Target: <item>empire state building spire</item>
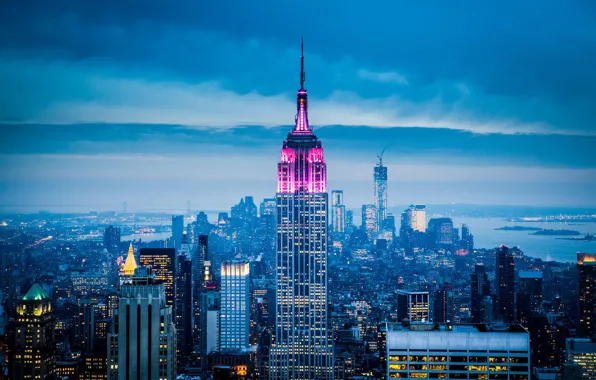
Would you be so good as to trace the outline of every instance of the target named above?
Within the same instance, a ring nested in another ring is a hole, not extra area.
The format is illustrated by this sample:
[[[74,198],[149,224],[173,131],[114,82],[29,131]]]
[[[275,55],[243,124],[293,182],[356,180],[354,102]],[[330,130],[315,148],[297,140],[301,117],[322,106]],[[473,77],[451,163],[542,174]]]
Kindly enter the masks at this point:
[[[305,79],[304,60],[304,45],[302,39],[301,46],[301,60],[300,83],[300,88],[297,95],[297,111],[295,123],[295,126],[291,134],[294,135],[311,135],[313,134],[308,121],[308,105],[307,92],[304,86]]]
[[[304,66],[304,48],[303,37],[301,40],[301,63],[300,82],[300,89],[303,90],[304,90],[305,75]]]

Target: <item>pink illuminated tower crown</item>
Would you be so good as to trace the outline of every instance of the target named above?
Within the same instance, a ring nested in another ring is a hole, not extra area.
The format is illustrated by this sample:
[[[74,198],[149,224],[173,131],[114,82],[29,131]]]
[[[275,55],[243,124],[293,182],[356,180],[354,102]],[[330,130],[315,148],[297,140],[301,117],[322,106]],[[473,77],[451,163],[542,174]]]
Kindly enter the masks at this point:
[[[304,86],[305,79],[303,45],[302,43],[301,69],[300,76],[300,88],[297,95],[297,111],[294,128],[284,141],[281,153],[281,159],[278,165],[278,180],[277,193],[293,193],[299,191],[303,191],[311,193],[327,193],[326,178],[326,165],[323,156],[323,151],[321,143],[314,134],[309,124],[308,117],[308,101],[307,92]]]

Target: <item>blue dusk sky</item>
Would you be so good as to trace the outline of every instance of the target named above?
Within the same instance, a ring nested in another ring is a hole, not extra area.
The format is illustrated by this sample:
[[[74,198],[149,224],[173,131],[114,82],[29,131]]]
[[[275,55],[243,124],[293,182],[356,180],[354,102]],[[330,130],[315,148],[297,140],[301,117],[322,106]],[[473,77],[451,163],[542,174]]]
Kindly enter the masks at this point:
[[[403,2],[392,0],[367,2],[325,1],[133,1],[65,0],[43,1],[3,0],[0,5],[0,211],[47,209],[61,211],[120,210],[125,200],[130,210],[185,209],[188,200],[194,209],[224,210],[247,194],[259,199],[274,196],[279,149],[294,120],[296,91],[299,86],[300,37],[304,35],[307,88],[309,92],[310,121],[322,141],[328,166],[329,189],[343,189],[348,208],[372,202],[372,176],[377,153],[386,148],[384,159],[389,171],[389,205],[466,203],[471,204],[596,206],[596,1],[448,1]]]

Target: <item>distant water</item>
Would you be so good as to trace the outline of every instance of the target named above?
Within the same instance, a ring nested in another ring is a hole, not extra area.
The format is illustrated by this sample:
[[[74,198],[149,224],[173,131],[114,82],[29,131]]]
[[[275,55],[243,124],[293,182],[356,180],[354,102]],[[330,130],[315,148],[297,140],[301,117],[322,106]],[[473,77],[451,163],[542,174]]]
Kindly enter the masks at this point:
[[[566,229],[579,231],[582,235],[576,237],[582,237],[587,233],[596,235],[596,223],[575,224],[561,223],[509,222],[499,218],[485,218],[453,217],[454,224],[461,230],[461,224],[466,224],[474,236],[475,248],[491,248],[504,244],[510,247],[517,246],[523,251],[525,255],[549,261],[570,262],[576,261],[576,252],[596,253],[596,241],[587,242],[583,241],[560,240],[552,236],[529,235],[534,231],[506,231],[494,229],[506,226],[515,226],[536,227],[546,229]]]
[[[159,232],[161,233],[142,234],[138,234],[123,236],[121,240],[124,241],[138,240],[140,239],[144,242],[148,242],[167,239],[171,237],[171,232]]]
[[[467,224],[475,239],[475,248],[493,248],[504,244],[511,247],[516,246],[523,250],[525,255],[549,261],[570,262],[576,261],[576,252],[596,253],[596,241],[587,242],[583,241],[560,240],[552,236],[545,236],[529,235],[534,231],[506,231],[494,229],[506,226],[517,226],[536,227],[546,229],[567,229],[580,231],[583,237],[587,232],[596,235],[596,223],[575,224],[559,223],[544,223],[528,222],[520,223],[508,222],[501,218],[453,217],[455,226],[461,229],[461,224]],[[171,237],[170,231],[151,234],[137,234],[123,237],[122,240],[127,241],[140,238],[144,241],[162,240]],[[207,213],[210,222],[214,224],[217,220],[217,212]],[[161,224],[158,222],[141,222],[136,225]]]

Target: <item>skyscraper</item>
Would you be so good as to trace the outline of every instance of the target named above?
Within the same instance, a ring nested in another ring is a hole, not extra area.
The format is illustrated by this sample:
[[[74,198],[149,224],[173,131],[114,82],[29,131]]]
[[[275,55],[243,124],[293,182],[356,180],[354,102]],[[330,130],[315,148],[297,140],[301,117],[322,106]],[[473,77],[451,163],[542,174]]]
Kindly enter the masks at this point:
[[[122,285],[120,294],[117,326],[118,330],[117,337],[112,333],[108,338],[110,342],[117,342],[117,347],[110,347],[110,356],[116,355],[118,359],[117,379],[141,379],[156,380],[161,379],[174,380],[176,375],[176,332],[171,307],[166,304],[166,296],[164,284],[156,282],[150,268],[142,267],[135,270],[135,275],[131,277],[129,282]],[[110,379],[116,379],[113,371],[108,371]]]
[[[566,365],[576,365],[580,367],[582,372],[581,378],[588,380],[596,379],[596,341],[586,338],[568,338],[566,341]]]
[[[519,289],[517,295],[517,320],[522,323],[527,323],[528,318],[542,314],[541,308],[543,291],[542,286],[542,272],[538,271],[519,271]]]
[[[376,210],[376,232],[379,232],[387,215],[387,167],[382,164],[382,154],[378,156],[379,161],[374,168],[374,203]]]
[[[347,209],[346,212],[346,216],[345,223],[346,227],[351,229],[354,225],[353,210],[349,209]]]
[[[18,303],[16,307],[15,340],[11,379],[52,379],[55,372],[55,350],[54,329],[55,319],[49,297],[39,284],[35,283]]]
[[[484,265],[476,263],[474,271],[471,275],[471,284],[470,301],[471,321],[474,323],[480,323],[487,322],[486,308],[484,301],[485,297],[490,296],[490,285]]]
[[[166,298],[166,305],[172,307],[172,313],[175,313],[176,308],[175,303],[175,294],[176,256],[176,252],[174,248],[140,248],[140,265],[152,267],[152,272],[156,280],[164,283]]]
[[[199,318],[200,324],[200,334],[199,355],[204,368],[207,363],[207,355],[212,352],[220,350],[220,304],[221,298],[220,293],[217,288],[217,283],[212,279],[211,263],[205,255],[203,278],[200,305],[200,314]]]
[[[204,288],[205,274],[205,262],[208,256],[208,235],[199,235],[198,240],[197,249],[195,250],[195,254],[192,259],[193,275],[193,296],[194,332],[193,336],[194,344],[200,346],[201,339],[200,337],[202,329],[201,324],[201,311],[202,293]]]
[[[176,305],[177,309],[175,315],[175,323],[177,332],[178,342],[177,348],[179,356],[189,356],[192,352],[193,341],[192,337],[194,316],[193,309],[193,290],[192,263],[188,255],[180,253],[177,258],[176,291]]]
[[[515,311],[514,282],[515,268],[514,259],[507,246],[502,245],[496,252],[496,286],[497,290],[496,295],[497,296],[496,301],[497,315],[504,323],[512,323],[515,319]]]
[[[399,290],[397,292],[397,314],[398,322],[402,322],[405,318],[409,322],[430,322],[430,307],[429,292],[422,292]]]
[[[438,323],[446,323],[448,319],[448,291],[446,287],[442,286],[441,288],[436,290],[434,295],[433,306],[433,322]]]
[[[259,224],[259,229],[258,234],[260,241],[260,249],[264,256],[272,261],[272,259],[275,253],[276,227],[276,221],[277,207],[275,198],[265,198],[260,205]]]
[[[345,212],[346,212],[344,203],[343,202],[343,190],[332,190],[332,196],[331,219],[332,231],[336,233],[345,233],[345,227],[346,219]]]
[[[241,350],[249,347],[250,323],[250,266],[248,262],[227,261],[222,263],[221,272],[221,303],[220,326],[220,346],[221,350]]]
[[[276,207],[277,207],[275,198],[264,198],[259,207],[259,216],[270,215],[275,215],[276,213]]]
[[[377,211],[375,205],[371,204],[367,204],[362,206],[362,226],[363,232],[367,234],[367,239],[372,242],[376,238],[378,230],[377,221],[377,215],[378,217]]]
[[[121,233],[120,228],[110,225],[105,229],[103,238],[103,242],[104,248],[106,248],[108,252],[116,254],[119,252],[119,247],[121,239]]]
[[[410,205],[405,211],[405,220],[408,227],[415,231],[422,232],[426,232],[427,227],[426,218],[426,209],[425,205]]]
[[[270,352],[270,379],[333,379],[333,349],[328,329],[327,310],[327,233],[328,229],[327,212],[328,203],[326,169],[322,145],[309,126],[307,92],[304,86],[304,55],[301,59],[301,79],[297,97],[297,112],[295,126],[284,142],[278,167],[277,200],[278,209],[277,224],[276,290],[277,297],[276,328]]]
[[[74,343],[70,346],[74,349],[79,349],[84,353],[88,354],[92,353],[94,348],[95,326],[95,317],[97,305],[87,300],[80,300],[79,305],[75,308],[74,321]]]
[[[473,236],[470,232],[469,228],[466,224],[462,224],[462,236],[460,244],[460,247],[465,250],[469,253],[473,252],[474,248],[474,240]]]
[[[406,326],[394,323],[387,323],[386,332],[386,347],[385,356],[388,360],[386,379],[396,378],[409,379],[490,379],[530,379],[530,334],[519,325],[490,325],[414,324]]]
[[[579,324],[579,336],[586,337],[596,337],[596,328],[594,325],[596,322],[596,255],[592,254],[578,253],[577,258],[577,264],[579,275],[579,315],[580,319]]]
[[[448,249],[452,248],[454,242],[453,223],[451,218],[434,218],[429,220],[427,231],[429,236],[430,241],[433,247],[438,248],[443,248]]]
[[[180,246],[182,243],[184,228],[184,215],[172,215],[172,245],[176,250],[180,249]]]

